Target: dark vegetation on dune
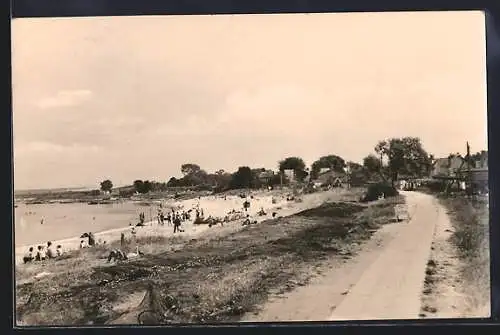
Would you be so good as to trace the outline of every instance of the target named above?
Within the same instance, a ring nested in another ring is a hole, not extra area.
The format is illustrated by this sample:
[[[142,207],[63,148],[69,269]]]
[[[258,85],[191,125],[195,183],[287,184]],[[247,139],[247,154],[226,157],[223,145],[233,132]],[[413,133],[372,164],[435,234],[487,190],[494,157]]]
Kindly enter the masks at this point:
[[[135,314],[124,322],[134,324],[145,321],[140,318],[148,318],[148,323],[211,322],[238,321],[246,312],[255,310],[256,306],[265,301],[270,291],[283,292],[307,281],[315,264],[329,257],[350,258],[356,251],[356,244],[370,237],[379,224],[388,223],[394,215],[394,201],[388,201],[373,206],[350,203],[331,203],[284,218],[269,220],[258,225],[245,227],[240,231],[216,238],[192,240],[179,250],[147,255],[136,260],[114,265],[83,269],[71,275],[60,274],[32,283],[18,284],[17,289],[17,319],[27,324],[104,324],[130,313],[114,308],[125,298],[134,292],[149,291],[149,302],[137,307],[144,309],[139,317]]]

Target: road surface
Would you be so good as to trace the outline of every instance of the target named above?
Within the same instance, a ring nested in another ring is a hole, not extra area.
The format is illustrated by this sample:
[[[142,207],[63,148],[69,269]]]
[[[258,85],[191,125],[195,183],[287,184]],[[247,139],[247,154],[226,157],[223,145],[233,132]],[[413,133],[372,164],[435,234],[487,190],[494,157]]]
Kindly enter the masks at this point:
[[[343,264],[332,264],[330,269],[322,276],[315,279],[308,285],[297,289],[284,296],[272,298],[257,314],[247,315],[241,321],[301,321],[399,319],[415,319],[419,317],[426,266],[429,257],[436,224],[440,219],[446,219],[446,211],[433,196],[415,192],[402,192],[406,197],[409,220],[405,222],[386,225],[374,234],[371,240],[367,242],[358,256]]]

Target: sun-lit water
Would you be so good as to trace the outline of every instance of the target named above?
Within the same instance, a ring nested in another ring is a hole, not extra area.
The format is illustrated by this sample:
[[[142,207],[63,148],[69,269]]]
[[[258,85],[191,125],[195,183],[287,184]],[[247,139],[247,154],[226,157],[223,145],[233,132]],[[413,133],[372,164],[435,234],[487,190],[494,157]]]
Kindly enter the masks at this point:
[[[139,213],[144,211],[147,221],[151,216],[155,218],[157,206],[145,206],[138,203],[130,202],[122,202],[122,203],[99,205],[89,205],[85,203],[57,204],[34,204],[32,205],[20,204],[15,209],[15,242],[16,246],[27,245],[42,241],[57,240],[78,236],[85,232],[98,232],[116,228],[124,227],[138,222]],[[43,218],[43,224],[40,223]]]

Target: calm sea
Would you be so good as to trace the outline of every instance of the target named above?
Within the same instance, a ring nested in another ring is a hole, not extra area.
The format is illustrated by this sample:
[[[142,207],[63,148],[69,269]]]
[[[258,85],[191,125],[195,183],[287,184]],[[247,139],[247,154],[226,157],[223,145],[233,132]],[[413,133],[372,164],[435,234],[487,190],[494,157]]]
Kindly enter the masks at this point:
[[[155,219],[157,208],[156,206],[145,206],[138,203],[130,202],[122,202],[122,203],[99,205],[89,205],[85,203],[57,204],[34,204],[32,205],[20,204],[15,209],[15,242],[16,246],[30,245],[39,242],[64,239],[79,236],[85,232],[98,232],[116,228],[124,227],[138,222],[138,217],[140,212],[144,212],[146,217],[146,221],[149,221],[151,216]],[[43,224],[40,223],[43,218]]]

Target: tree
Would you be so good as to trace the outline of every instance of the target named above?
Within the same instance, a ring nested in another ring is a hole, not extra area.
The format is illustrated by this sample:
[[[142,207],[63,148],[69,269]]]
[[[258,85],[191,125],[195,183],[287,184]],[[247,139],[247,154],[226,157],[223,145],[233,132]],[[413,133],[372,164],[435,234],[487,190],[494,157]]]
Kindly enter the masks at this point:
[[[105,192],[109,192],[111,191],[113,187],[113,183],[108,179],[109,180],[104,180],[104,181],[100,183],[100,189]]]
[[[152,186],[151,182],[147,180],[145,181],[139,180],[135,180],[133,184],[135,191],[142,194],[148,193],[151,190]]]
[[[167,183],[167,187],[177,187],[179,186],[179,182],[177,178],[173,177],[171,177]]]
[[[200,166],[196,164],[192,163],[186,163],[181,165],[181,171],[184,176],[195,174],[201,170]]]
[[[311,165],[311,178],[315,180],[318,176],[319,172],[322,168],[328,168],[334,171],[338,172],[342,172],[346,165],[344,159],[336,155],[328,155],[326,156],[322,156]]]
[[[307,174],[306,170],[306,166],[302,158],[296,157],[288,157],[283,160],[279,162],[279,169],[281,173],[285,170],[293,170],[295,175],[295,178],[300,181],[303,181]]]
[[[218,170],[216,174],[216,184],[217,188],[221,190],[225,190],[229,188],[232,179],[232,175],[229,173],[223,171],[225,170]]]
[[[143,188],[143,184],[144,184],[142,180],[135,180],[133,183],[134,188],[136,192],[141,193],[142,193]]]
[[[348,176],[349,184],[352,186],[360,186],[365,184],[368,180],[369,174],[368,176],[367,170],[364,166],[354,162],[349,162],[345,165],[347,165],[348,171]]]
[[[250,188],[252,185],[254,175],[253,174],[251,170],[248,166],[242,166],[244,167],[239,167],[237,171],[233,174],[230,183],[230,188],[233,189],[246,188]]]
[[[149,180],[145,180],[147,181],[144,181],[143,188],[143,192],[141,193],[147,193],[151,191],[152,189],[152,184]]]
[[[381,160],[371,153],[370,155],[369,155],[363,159],[363,165],[368,172],[371,173],[380,173],[382,165]]]
[[[387,159],[387,165],[392,185],[396,182],[400,174],[404,174],[416,177],[421,177],[427,174],[429,167],[432,162],[428,153],[424,150],[419,138],[415,137],[405,137],[401,138],[392,138],[386,141],[382,141],[377,144],[375,148],[375,151]]]

